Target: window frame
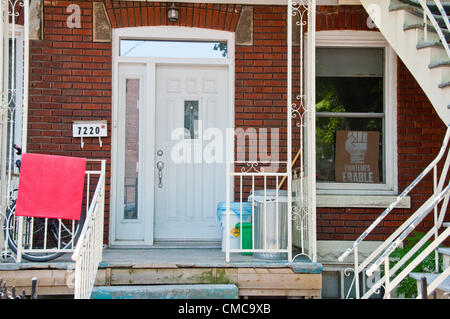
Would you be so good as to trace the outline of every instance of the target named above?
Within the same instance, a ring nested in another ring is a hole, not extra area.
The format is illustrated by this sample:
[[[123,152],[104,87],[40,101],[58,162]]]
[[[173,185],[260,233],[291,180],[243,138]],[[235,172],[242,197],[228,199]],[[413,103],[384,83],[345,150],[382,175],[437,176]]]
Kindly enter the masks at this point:
[[[316,194],[337,195],[396,195],[398,191],[397,176],[397,128],[396,124],[397,120],[397,62],[395,52],[385,39],[379,32],[369,31],[343,31],[321,31],[316,33],[316,48],[382,48],[384,51],[384,117],[383,140],[384,161],[385,183],[369,184],[358,183],[316,182]]]

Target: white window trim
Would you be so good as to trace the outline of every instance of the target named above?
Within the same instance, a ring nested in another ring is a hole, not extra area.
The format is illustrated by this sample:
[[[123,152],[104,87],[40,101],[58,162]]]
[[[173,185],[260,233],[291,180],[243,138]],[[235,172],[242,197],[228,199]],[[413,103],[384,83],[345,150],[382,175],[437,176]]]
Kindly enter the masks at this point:
[[[385,39],[379,32],[369,31],[340,31],[324,31],[316,32],[316,47],[372,47],[384,48],[385,52],[385,63],[384,67],[385,81],[385,94],[384,98],[385,110],[385,126],[384,130],[385,164],[386,184],[330,183],[317,182],[317,195],[398,195],[397,142],[397,62],[395,52]],[[371,201],[369,200],[366,205],[361,202],[361,206],[371,206]],[[341,206],[345,206],[346,201],[340,201]],[[306,61],[311,60],[306,57]],[[373,202],[377,201],[376,197]]]
[[[357,195],[359,196],[351,195],[327,195],[323,194],[321,195],[317,195],[316,203],[317,203],[316,207],[337,208],[343,208],[341,207],[350,208],[366,207],[375,208],[387,208],[398,197],[393,195]],[[396,208],[405,208],[407,209],[411,207],[411,201],[410,196],[405,196],[396,206]]]

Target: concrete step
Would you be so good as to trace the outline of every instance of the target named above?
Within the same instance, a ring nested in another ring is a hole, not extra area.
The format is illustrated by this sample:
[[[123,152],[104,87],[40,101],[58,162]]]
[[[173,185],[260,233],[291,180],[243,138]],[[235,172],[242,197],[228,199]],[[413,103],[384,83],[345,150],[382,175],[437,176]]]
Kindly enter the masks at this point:
[[[448,87],[450,86],[450,81],[446,81],[442,82],[439,86],[439,88],[443,88]]]
[[[414,1],[396,0],[391,0],[389,7],[389,11],[405,10],[418,17],[423,17],[424,12],[421,6],[420,5],[416,5],[412,3],[410,3]],[[445,27],[445,23],[444,20],[440,14],[441,13],[435,12],[437,11],[432,10],[433,15],[440,27]]]
[[[448,256],[450,256],[450,247],[440,247],[442,248],[438,248],[438,252],[441,254]]]
[[[403,28],[404,31],[412,30],[416,30],[421,31],[423,35],[424,34],[425,34],[424,28],[425,24],[422,22],[413,22],[405,21]],[[427,24],[427,37],[430,39],[439,39],[438,33],[434,27],[430,24]],[[450,43],[450,31],[449,31],[445,28],[441,28],[441,30],[447,42]],[[424,35],[422,36],[425,37]]]
[[[425,277],[427,281],[427,285],[429,285],[441,274],[425,273],[410,273],[409,276],[414,279],[418,281],[419,281],[424,277]],[[447,277],[438,287],[438,289],[443,291],[446,292],[450,292],[450,277]]]
[[[442,255],[443,259],[443,265],[442,265],[445,270],[448,267],[450,267],[450,247],[440,247],[442,248],[438,248],[438,253]]]
[[[130,286],[104,286],[94,287],[91,295],[91,299],[238,299],[238,289],[236,285],[232,284],[193,284],[191,285],[152,285]]]
[[[427,5],[432,12],[438,14],[440,13],[434,1],[426,1]],[[398,0],[399,2],[411,5],[417,7],[421,8],[419,1],[415,0]],[[446,2],[441,2],[442,5],[444,9],[447,14],[450,14],[450,3]]]
[[[418,50],[431,47],[444,48],[443,44],[439,41],[428,41],[426,42],[422,42],[418,43],[416,47]]]
[[[429,64],[429,67],[430,69],[439,67],[444,66],[444,67],[446,66],[450,66],[450,60],[442,60],[440,61],[434,62]]]

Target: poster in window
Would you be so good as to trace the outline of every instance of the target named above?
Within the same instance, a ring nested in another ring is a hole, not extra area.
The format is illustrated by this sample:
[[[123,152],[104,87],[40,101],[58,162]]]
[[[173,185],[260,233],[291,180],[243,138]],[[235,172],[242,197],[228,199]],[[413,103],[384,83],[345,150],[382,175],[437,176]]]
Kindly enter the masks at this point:
[[[336,131],[336,146],[335,169],[335,176],[336,182],[353,183],[379,183],[379,145],[380,133],[376,131]]]

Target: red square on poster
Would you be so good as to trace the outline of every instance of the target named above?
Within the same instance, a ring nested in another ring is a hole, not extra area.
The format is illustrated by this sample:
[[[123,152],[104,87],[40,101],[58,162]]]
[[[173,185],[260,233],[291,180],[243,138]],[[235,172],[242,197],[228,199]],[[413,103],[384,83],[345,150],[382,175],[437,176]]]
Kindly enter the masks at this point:
[[[26,153],[22,155],[17,201],[15,215],[22,216],[76,220],[80,218],[84,185],[86,162],[86,158],[79,158],[59,156]]]

